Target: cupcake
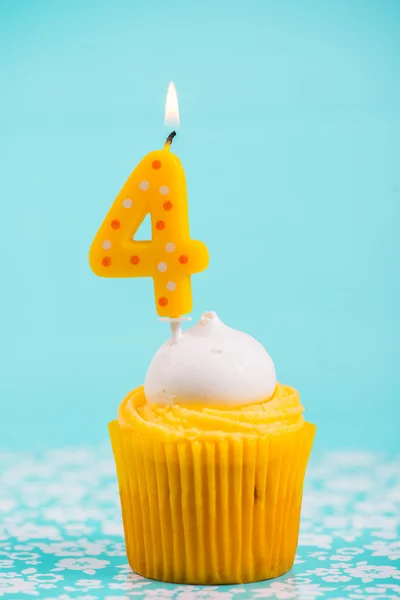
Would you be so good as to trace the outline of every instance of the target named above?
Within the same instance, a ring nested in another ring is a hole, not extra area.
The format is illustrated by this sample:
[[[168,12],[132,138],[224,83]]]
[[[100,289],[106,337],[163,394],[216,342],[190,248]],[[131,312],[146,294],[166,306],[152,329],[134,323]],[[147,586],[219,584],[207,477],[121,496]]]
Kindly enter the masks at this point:
[[[304,476],[315,432],[315,426],[305,421],[298,392],[291,387],[277,383],[274,365],[265,348],[253,337],[224,325],[214,313],[206,313],[196,325],[165,343],[156,353],[147,372],[144,385],[129,393],[119,406],[118,419],[111,422],[109,428],[117,470],[128,561],[133,570],[146,577],[167,582],[198,584],[222,584],[251,582],[280,576],[292,568],[297,545]]]

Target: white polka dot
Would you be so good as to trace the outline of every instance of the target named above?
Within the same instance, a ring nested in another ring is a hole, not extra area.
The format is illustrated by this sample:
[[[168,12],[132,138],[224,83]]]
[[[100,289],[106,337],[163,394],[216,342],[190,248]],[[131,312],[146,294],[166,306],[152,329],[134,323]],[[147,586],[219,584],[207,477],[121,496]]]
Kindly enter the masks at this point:
[[[132,200],[130,199],[124,199],[122,203],[123,207],[126,208],[130,208],[132,205]]]
[[[149,187],[149,182],[147,180],[143,180],[139,183],[139,187],[142,191],[146,191]]]
[[[167,269],[167,264],[164,262],[160,262],[157,267],[159,272],[165,272]]]
[[[111,248],[112,246],[112,245],[111,241],[107,240],[102,243],[102,245],[103,249],[107,250]]]
[[[175,291],[176,287],[176,283],[171,281],[169,282],[168,282],[166,286],[167,290],[171,292]]]
[[[169,253],[171,253],[175,251],[175,245],[171,242],[166,245],[165,250]]]
[[[159,190],[162,195],[166,195],[169,193],[169,189],[168,186],[161,186]]]

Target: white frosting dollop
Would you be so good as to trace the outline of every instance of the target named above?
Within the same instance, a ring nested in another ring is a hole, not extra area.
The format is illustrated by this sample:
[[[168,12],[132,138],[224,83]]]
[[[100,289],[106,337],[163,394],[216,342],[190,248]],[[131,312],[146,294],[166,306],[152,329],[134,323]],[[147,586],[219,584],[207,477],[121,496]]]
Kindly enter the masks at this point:
[[[154,356],[147,373],[144,386],[147,401],[152,404],[163,405],[179,404],[183,405],[224,406],[242,406],[264,401],[272,396],[276,385],[276,374],[272,360],[263,346],[251,336],[243,332],[230,328],[221,321],[213,311],[203,314],[198,324],[185,331],[179,339],[172,339],[163,344]]]

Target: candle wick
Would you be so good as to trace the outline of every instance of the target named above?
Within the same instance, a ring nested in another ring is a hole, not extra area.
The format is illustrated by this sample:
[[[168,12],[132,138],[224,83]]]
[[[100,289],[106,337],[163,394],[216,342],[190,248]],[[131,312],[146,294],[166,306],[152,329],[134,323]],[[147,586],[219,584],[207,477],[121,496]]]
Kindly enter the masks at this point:
[[[173,140],[176,135],[177,135],[175,130],[168,135],[168,136],[165,143],[165,146],[171,146]]]

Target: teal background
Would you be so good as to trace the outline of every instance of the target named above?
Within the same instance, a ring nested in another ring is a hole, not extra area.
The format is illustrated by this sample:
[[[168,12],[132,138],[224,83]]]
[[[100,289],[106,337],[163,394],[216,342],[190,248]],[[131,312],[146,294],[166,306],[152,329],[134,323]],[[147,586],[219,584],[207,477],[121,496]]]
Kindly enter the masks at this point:
[[[120,398],[142,382],[151,357],[169,333],[166,325],[157,322],[150,280],[102,280],[91,274],[86,257],[92,238],[125,179],[145,153],[161,146],[164,138],[163,115],[166,89],[170,78],[177,84],[183,125],[173,148],[184,164],[188,182],[192,236],[207,243],[212,258],[208,271],[193,278],[194,320],[205,310],[215,310],[228,324],[252,333],[266,346],[275,362],[279,379],[299,388],[309,419],[318,424],[317,448],[344,446],[395,449],[398,417],[399,358],[400,40],[400,3],[395,1],[277,2],[262,1],[189,3],[185,0],[52,2],[48,0],[0,0],[0,180],[1,226],[0,447],[25,449],[105,440],[107,421],[115,417]]]

